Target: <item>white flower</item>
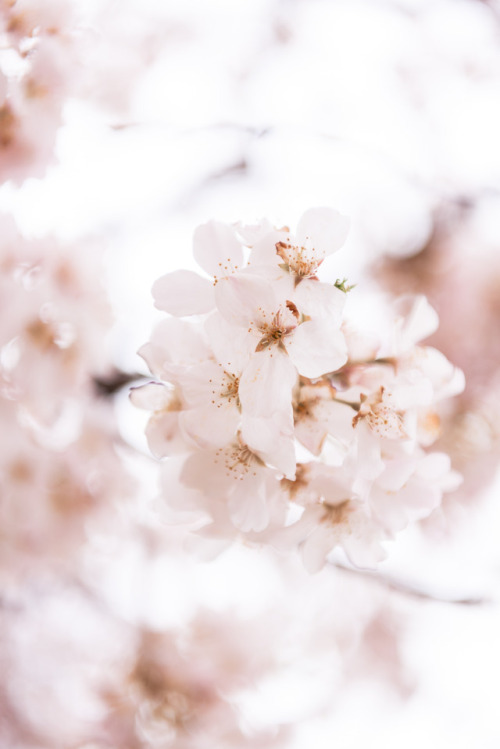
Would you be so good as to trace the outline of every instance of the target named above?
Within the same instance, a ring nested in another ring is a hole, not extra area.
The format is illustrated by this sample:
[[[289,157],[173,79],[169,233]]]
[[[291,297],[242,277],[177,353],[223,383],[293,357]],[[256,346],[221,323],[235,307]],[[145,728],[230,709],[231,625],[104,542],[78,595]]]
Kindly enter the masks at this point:
[[[295,235],[287,229],[269,231],[256,241],[250,255],[249,262],[252,267],[256,266],[277,265],[294,277],[296,284],[303,279],[315,277],[319,267],[326,257],[337,251],[344,244],[349,228],[349,220],[331,208],[312,208],[304,213],[298,223]]]
[[[193,246],[194,257],[202,269],[213,279],[211,280],[191,271],[181,270],[166,274],[156,281],[152,290],[156,307],[175,316],[188,316],[210,312],[214,307],[214,287],[219,280],[237,271],[243,264],[243,249],[233,228],[222,223],[212,221],[199,227],[195,232]]]

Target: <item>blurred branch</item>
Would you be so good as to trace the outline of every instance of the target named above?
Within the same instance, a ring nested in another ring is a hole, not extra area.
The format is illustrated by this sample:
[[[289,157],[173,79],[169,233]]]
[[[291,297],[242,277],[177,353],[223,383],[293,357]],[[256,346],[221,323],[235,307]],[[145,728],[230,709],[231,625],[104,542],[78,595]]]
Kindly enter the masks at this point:
[[[496,603],[493,599],[483,596],[447,597],[437,595],[416,585],[406,582],[385,574],[350,567],[339,562],[329,562],[332,566],[344,572],[367,579],[392,591],[411,597],[438,603],[467,606],[475,606]]]
[[[94,377],[94,385],[97,395],[109,397],[114,395],[124,387],[136,381],[146,379],[144,375],[136,372],[132,373],[125,372],[117,369],[112,372],[106,377]]]

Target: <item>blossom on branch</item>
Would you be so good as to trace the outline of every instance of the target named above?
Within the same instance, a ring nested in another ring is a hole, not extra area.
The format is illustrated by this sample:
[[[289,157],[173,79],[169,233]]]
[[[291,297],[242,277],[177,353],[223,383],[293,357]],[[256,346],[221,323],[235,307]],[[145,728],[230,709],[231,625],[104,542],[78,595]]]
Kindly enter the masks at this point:
[[[163,322],[140,352],[158,381],[132,390],[132,401],[153,411],[146,431],[152,451],[170,461],[175,453],[181,462],[174,474],[181,487],[165,488],[165,502],[198,513],[198,532],[222,543],[239,537],[249,543],[270,544],[282,549],[300,547],[307,569],[320,570],[332,550],[341,546],[355,566],[373,566],[386,555],[382,544],[410,522],[426,516],[439,505],[443,492],[453,490],[460,482],[446,454],[427,451],[439,434],[439,402],[463,390],[463,375],[442,354],[419,343],[438,326],[437,314],[422,296],[400,298],[392,311],[393,324],[379,342],[365,332],[354,330],[342,319],[347,287],[322,281],[316,276],[324,259],[339,249],[347,234],[348,221],[332,209],[318,208],[305,212],[294,235],[288,228],[276,229],[265,219],[258,226],[228,226],[212,221],[195,232],[194,251],[198,264],[211,278],[180,270],[162,277],[152,288],[156,306],[177,316]]]

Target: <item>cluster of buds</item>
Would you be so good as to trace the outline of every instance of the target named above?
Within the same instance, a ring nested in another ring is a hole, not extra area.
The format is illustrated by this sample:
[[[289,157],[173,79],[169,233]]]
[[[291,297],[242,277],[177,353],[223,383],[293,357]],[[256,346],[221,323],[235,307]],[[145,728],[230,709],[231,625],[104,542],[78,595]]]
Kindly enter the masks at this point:
[[[300,217],[295,234],[287,227],[276,229],[266,219],[256,226],[228,225],[212,221],[199,227],[194,234],[194,257],[206,275],[180,270],[161,277],[152,288],[156,306],[169,314],[139,352],[157,380],[132,390],[132,402],[153,412],[146,430],[150,449],[158,458],[168,457],[163,468],[164,498],[168,505],[187,512],[195,524],[197,535],[217,551],[239,537],[249,543],[267,543],[280,548],[301,547],[305,565],[311,572],[322,567],[333,548],[342,547],[354,565],[371,567],[386,555],[382,543],[413,520],[423,518],[439,505],[443,492],[453,490],[460,482],[446,454],[428,451],[439,434],[439,402],[463,390],[463,376],[438,350],[417,344],[439,324],[435,313],[423,296],[399,298],[386,334],[378,340],[345,324],[343,310],[349,289],[344,282],[323,282],[317,276],[323,260],[343,246],[349,228],[347,219],[330,208],[313,208]]]

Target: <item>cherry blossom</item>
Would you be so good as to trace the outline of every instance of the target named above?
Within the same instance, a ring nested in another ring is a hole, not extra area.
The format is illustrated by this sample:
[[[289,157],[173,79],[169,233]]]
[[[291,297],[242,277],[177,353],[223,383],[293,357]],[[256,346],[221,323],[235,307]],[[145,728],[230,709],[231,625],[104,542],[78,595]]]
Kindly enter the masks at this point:
[[[235,538],[285,548],[300,548],[307,570],[318,571],[335,548],[342,547],[354,565],[373,566],[386,555],[383,544],[409,523],[429,515],[440,504],[443,493],[455,489],[461,481],[444,453],[428,451],[439,434],[439,403],[464,389],[463,374],[436,350],[420,344],[438,325],[437,315],[423,296],[403,297],[394,304],[392,320],[378,340],[343,321],[344,300],[352,285],[323,283],[316,275],[324,259],[341,248],[349,223],[334,210],[319,208],[305,212],[294,235],[265,221],[256,226],[205,224],[195,232],[194,256],[212,281],[180,271],[163,277],[153,288],[156,305],[168,312],[191,316],[192,320],[167,319],[140,352],[159,381],[133,391],[132,401],[153,411],[146,432],[152,449],[158,456],[180,455],[174,472],[179,485],[168,504],[189,515],[193,531],[220,550]],[[248,264],[244,265],[245,248],[249,249]]]

